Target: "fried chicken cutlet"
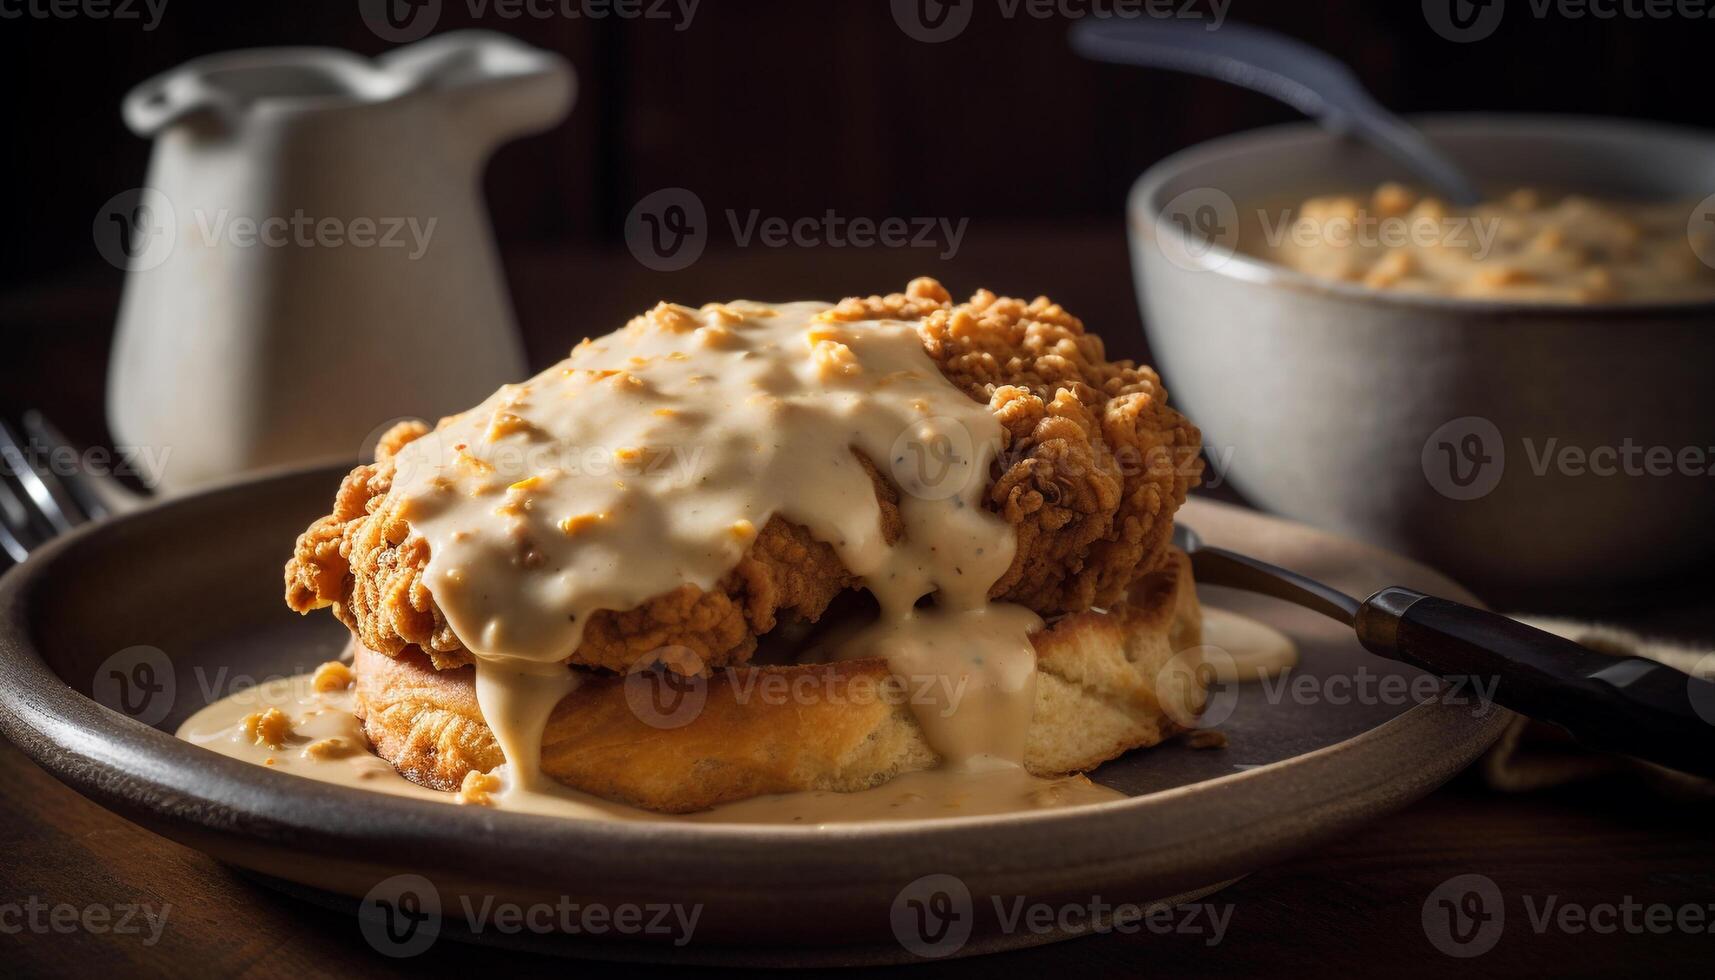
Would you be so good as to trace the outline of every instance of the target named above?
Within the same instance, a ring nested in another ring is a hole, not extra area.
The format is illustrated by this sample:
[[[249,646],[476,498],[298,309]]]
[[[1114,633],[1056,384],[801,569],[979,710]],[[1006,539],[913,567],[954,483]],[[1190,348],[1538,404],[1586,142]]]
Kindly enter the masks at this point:
[[[1046,618],[1118,602],[1134,582],[1163,566],[1175,512],[1200,474],[1199,432],[1168,403],[1157,374],[1146,366],[1107,361],[1101,340],[1046,297],[1026,302],[981,291],[957,305],[934,279],[917,279],[903,293],[845,300],[830,310],[829,319],[851,323],[888,318],[913,323],[931,360],[953,385],[987,407],[1001,426],[1003,445],[992,466],[984,504],[1014,529],[1018,543],[1012,564],[989,591],[990,599],[1021,604]],[[359,466],[344,478],[332,510],[301,534],[285,573],[287,603],[301,613],[326,606],[371,650],[395,656],[416,647],[443,670],[472,662],[423,581],[429,552],[391,491],[397,451],[429,430],[420,424],[403,424],[383,438],[374,463]],[[687,648],[708,668],[744,662],[784,614],[815,621],[838,594],[861,585],[828,544],[777,515],[764,526],[740,561],[710,590],[687,584],[629,609],[604,611],[591,618],[567,663],[625,671],[666,645]],[[887,540],[900,535],[896,488],[871,460],[858,457],[873,482]],[[662,305],[649,316],[671,316],[673,308]]]

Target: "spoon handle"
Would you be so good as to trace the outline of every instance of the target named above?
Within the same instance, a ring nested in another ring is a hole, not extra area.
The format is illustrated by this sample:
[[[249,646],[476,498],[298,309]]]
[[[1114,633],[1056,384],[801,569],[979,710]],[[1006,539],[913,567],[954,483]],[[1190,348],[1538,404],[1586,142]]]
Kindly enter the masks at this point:
[[[1606,655],[1500,615],[1396,586],[1379,591],[1361,604],[1355,624],[1360,642],[1374,653],[1417,666],[1444,677],[1468,679],[1480,689],[1467,692],[1566,730],[1587,747],[1630,755],[1688,773],[1715,777],[1715,684],[1649,659]]]
[[[1231,22],[1214,29],[1201,22],[1144,17],[1138,18],[1085,18],[1074,25],[1069,36],[1074,50],[1086,57],[1107,62],[1168,69],[1210,77],[1269,95],[1322,122],[1328,129],[1357,136],[1388,155],[1442,195],[1466,207],[1481,200],[1475,186],[1454,163],[1412,127],[1377,103],[1346,65],[1322,51],[1279,33]]]

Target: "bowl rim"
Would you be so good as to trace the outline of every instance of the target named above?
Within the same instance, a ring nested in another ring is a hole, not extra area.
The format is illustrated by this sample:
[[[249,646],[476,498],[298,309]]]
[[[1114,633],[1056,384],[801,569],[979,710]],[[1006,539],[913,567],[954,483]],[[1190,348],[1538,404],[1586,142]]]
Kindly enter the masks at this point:
[[[1231,254],[1193,270],[1259,286],[1275,287],[1358,303],[1489,318],[1626,319],[1671,319],[1715,315],[1715,296],[1705,300],[1631,300],[1594,304],[1557,303],[1538,300],[1484,300],[1384,290],[1359,284],[1323,279],[1234,249]],[[1343,139],[1312,120],[1242,130],[1185,147],[1152,164],[1135,180],[1127,196],[1127,224],[1135,254],[1162,229],[1154,199],[1166,183],[1212,161],[1239,153],[1286,152],[1311,143]],[[1471,112],[1436,112],[1404,116],[1428,133],[1504,128],[1510,133],[1542,137],[1595,137],[1602,131],[1625,138],[1703,142],[1715,154],[1715,133],[1657,121],[1578,114]],[[1170,229],[1169,234],[1184,235],[1184,231]]]

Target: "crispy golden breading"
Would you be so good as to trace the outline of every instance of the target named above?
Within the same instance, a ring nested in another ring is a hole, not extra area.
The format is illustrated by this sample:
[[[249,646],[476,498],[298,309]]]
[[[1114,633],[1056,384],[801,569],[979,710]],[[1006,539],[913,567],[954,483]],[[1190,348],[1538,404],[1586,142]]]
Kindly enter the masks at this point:
[[[834,311],[841,319],[916,319],[927,352],[947,378],[977,400],[986,401],[1002,425],[1006,442],[988,494],[989,506],[1016,528],[1019,543],[1013,565],[991,590],[991,598],[1023,604],[1046,616],[1117,602],[1131,583],[1159,567],[1172,533],[1172,517],[1201,473],[1200,432],[1169,405],[1158,375],[1150,367],[1106,360],[1102,340],[1046,296],[1027,302],[980,290],[965,304],[952,305],[946,290],[932,279],[919,278],[903,294],[844,300]]]
[[[1138,579],[1162,566],[1174,514],[1200,473],[1199,432],[1170,406],[1154,370],[1105,359],[1102,341],[1046,297],[1027,302],[982,292],[956,306],[937,281],[918,278],[901,294],[844,300],[830,314],[838,320],[915,320],[926,350],[952,383],[989,406],[1003,428],[1005,444],[991,474],[988,504],[1017,531],[1017,555],[990,595],[1051,616],[1114,603]],[[359,466],[343,480],[332,511],[301,534],[285,572],[287,604],[301,613],[328,605],[367,648],[393,656],[417,646],[442,670],[471,662],[422,581],[428,546],[410,531],[390,490],[395,452],[427,429],[407,422],[384,436],[375,463]],[[671,644],[691,649],[710,667],[744,662],[784,611],[814,621],[840,592],[861,586],[830,547],[801,527],[775,516],[763,529],[749,551],[711,592],[687,585],[629,610],[598,613],[586,626],[582,643],[567,662],[617,670],[631,669],[640,657]],[[890,542],[901,532],[896,491],[866,458]]]

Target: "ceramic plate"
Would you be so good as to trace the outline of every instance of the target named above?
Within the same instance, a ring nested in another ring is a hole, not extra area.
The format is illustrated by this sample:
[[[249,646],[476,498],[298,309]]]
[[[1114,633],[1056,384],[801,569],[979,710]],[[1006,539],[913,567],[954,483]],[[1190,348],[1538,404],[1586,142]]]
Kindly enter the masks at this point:
[[[0,727],[34,759],[80,793],[160,833],[310,897],[341,902],[428,878],[449,933],[465,902],[701,908],[690,943],[672,929],[628,936],[481,932],[469,938],[612,958],[806,963],[911,961],[921,954],[966,955],[1064,938],[1092,927],[1087,921],[1045,931],[1004,927],[1001,911],[1026,903],[1116,905],[1198,894],[1405,805],[1463,769],[1497,736],[1507,717],[1464,696],[1440,696],[1418,671],[1371,657],[1338,624],[1269,600],[1207,588],[1202,599],[1265,619],[1297,640],[1303,659],[1288,685],[1239,684],[1221,725],[1230,745],[1201,751],[1177,744],[1132,753],[1094,774],[1131,798],[1088,808],[996,817],[811,828],[575,822],[388,797],[321,784],[217,756],[169,734],[192,712],[238,686],[303,671],[338,654],[345,632],[328,614],[301,618],[283,606],[281,570],[295,535],[328,507],[342,471],[321,468],[275,475],[183,498],[68,536],[0,579]],[[1409,561],[1313,530],[1228,506],[1193,500],[1181,516],[1207,540],[1290,567],[1359,595],[1397,583],[1473,602],[1455,583]]]

